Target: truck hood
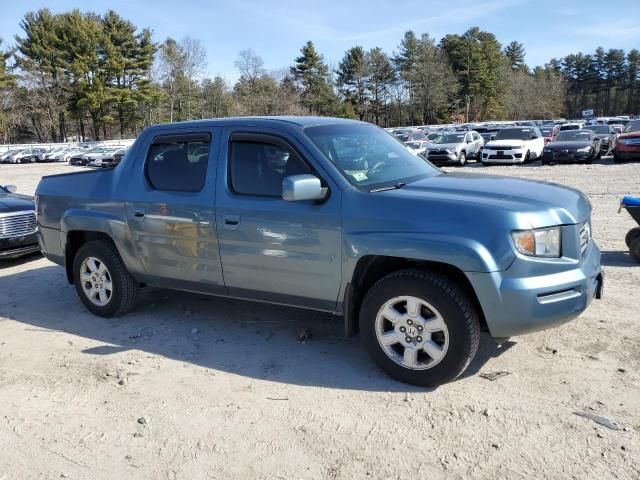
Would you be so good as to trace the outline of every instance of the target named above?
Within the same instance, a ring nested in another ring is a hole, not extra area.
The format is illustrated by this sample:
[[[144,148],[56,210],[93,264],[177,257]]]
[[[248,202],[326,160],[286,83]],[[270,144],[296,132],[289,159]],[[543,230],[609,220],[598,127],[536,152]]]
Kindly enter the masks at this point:
[[[506,139],[504,140],[492,140],[485,144],[485,146],[511,146],[519,148],[523,147],[525,143],[523,140],[511,139],[513,140]]]
[[[631,138],[640,138],[640,131],[635,132],[623,133],[618,136],[618,139]]]
[[[35,210],[33,199],[27,196],[14,194],[10,194],[0,193],[0,213],[5,213],[18,211],[31,210]]]
[[[517,179],[503,176],[494,176],[479,174],[457,173],[449,173],[435,176],[411,183],[400,189],[383,192],[399,198],[432,201],[435,208],[448,206],[449,210],[463,209],[467,212],[477,211],[480,219],[484,216],[491,217],[506,216],[510,218],[501,223],[508,224],[513,228],[537,228],[558,225],[574,224],[584,221],[590,216],[591,206],[585,195],[578,190],[546,182]]]

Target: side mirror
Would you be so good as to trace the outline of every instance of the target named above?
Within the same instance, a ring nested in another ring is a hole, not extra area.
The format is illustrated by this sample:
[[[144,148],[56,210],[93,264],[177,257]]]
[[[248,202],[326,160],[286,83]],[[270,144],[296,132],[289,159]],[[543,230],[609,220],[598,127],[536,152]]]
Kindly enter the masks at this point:
[[[286,201],[299,201],[322,200],[326,197],[327,189],[322,187],[319,179],[313,175],[307,174],[300,175],[295,175],[284,178],[282,182],[282,198]]]
[[[16,193],[17,191],[17,187],[14,185],[6,185],[4,188],[11,193]]]

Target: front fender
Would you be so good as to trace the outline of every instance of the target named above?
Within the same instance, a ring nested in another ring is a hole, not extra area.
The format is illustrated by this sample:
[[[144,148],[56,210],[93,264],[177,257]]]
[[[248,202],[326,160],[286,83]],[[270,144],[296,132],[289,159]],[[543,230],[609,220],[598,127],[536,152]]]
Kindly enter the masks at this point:
[[[441,233],[373,232],[352,234],[345,237],[344,262],[346,268],[345,278],[350,279],[359,259],[365,256],[374,255],[395,257],[436,262],[442,263],[453,266],[464,272],[493,272],[506,270],[515,259],[515,255],[511,249],[507,247],[491,251],[478,241],[464,237]]]

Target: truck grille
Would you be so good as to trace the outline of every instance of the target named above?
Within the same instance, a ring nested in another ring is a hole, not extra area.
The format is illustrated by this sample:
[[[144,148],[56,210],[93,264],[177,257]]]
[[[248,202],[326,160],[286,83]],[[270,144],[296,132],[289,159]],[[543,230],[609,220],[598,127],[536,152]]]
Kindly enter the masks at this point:
[[[20,211],[0,214],[0,238],[9,238],[29,235],[37,231],[35,211]]]
[[[590,222],[586,221],[580,228],[580,249],[582,254],[584,254],[589,244],[591,236],[591,231]]]

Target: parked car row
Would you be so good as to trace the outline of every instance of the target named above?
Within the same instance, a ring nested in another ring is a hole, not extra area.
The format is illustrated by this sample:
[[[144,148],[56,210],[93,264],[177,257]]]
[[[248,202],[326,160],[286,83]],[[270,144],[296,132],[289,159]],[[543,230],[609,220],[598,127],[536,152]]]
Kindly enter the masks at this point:
[[[69,159],[69,165],[75,165],[95,167],[101,167],[105,168],[109,167],[113,167],[120,163],[121,160],[126,152],[126,149],[121,147],[97,147],[90,150],[82,152],[78,152]]]
[[[633,120],[609,118],[596,121],[572,120],[505,122],[495,123],[413,127],[386,130],[404,144],[412,154],[418,155],[436,164],[464,165],[471,158],[486,165],[497,164],[518,164],[540,159],[545,164],[564,162],[590,162],[603,156],[613,155],[615,163],[640,158],[640,119]],[[625,120],[625,126],[612,123],[618,120]],[[624,129],[621,134],[616,128]]]
[[[26,163],[65,162],[71,165],[78,165],[96,167],[112,167],[118,164],[126,152],[127,148],[122,146],[98,146],[93,148],[86,146],[60,146],[49,149],[41,147],[36,148],[14,149],[0,154],[0,163],[11,163],[15,164]]]

